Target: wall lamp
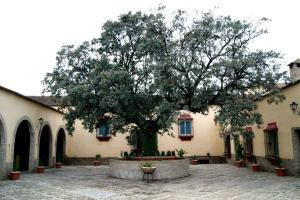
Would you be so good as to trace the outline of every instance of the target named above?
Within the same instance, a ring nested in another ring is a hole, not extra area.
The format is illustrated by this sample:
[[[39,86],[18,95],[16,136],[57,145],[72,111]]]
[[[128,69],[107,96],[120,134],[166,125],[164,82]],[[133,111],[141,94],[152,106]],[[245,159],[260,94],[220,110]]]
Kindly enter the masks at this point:
[[[294,102],[290,103],[290,108],[295,114],[296,109],[297,111],[298,104],[297,103],[293,101]]]
[[[42,125],[44,121],[45,120],[41,117],[38,119],[39,121],[40,126],[42,126]]]

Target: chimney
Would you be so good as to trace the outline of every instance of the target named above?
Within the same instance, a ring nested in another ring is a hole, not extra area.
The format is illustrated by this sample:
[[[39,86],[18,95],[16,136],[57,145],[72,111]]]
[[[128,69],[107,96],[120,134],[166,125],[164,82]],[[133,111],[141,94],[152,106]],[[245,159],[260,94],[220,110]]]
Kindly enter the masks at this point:
[[[300,79],[300,59],[298,59],[294,61],[289,64],[288,65],[290,69],[290,77],[292,81],[293,82],[294,82]]]

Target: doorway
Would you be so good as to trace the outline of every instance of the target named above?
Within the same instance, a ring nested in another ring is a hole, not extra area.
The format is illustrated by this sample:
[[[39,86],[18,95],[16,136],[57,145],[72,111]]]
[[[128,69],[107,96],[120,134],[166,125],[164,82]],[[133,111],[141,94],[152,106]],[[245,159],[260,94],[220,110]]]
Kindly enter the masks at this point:
[[[62,163],[64,162],[65,152],[66,140],[65,131],[61,128],[58,133],[57,137],[56,146],[56,162]]]
[[[29,166],[30,146],[30,128],[31,128],[28,121],[24,120],[19,125],[17,129],[14,146],[14,155],[13,170],[20,171],[24,171],[29,170]]]
[[[42,130],[40,135],[39,152],[39,165],[42,166],[49,166],[51,165],[50,160],[51,162],[52,152],[52,136],[50,127],[47,125],[45,125]]]

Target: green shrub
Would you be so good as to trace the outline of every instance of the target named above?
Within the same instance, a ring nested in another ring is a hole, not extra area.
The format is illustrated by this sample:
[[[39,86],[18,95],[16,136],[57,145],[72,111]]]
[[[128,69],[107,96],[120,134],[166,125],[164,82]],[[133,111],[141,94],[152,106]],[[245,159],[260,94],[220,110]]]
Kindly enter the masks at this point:
[[[146,162],[142,164],[142,167],[153,167],[153,164],[150,162]]]
[[[183,158],[184,154],[188,153],[184,150],[182,149],[177,150],[176,148],[177,154],[179,157],[179,158]]]
[[[167,156],[171,156],[171,151],[167,151],[167,155],[166,153]]]
[[[98,162],[101,158],[101,154],[96,154],[96,159]]]
[[[161,151],[161,156],[165,156],[165,151]]]
[[[171,155],[174,156],[176,156],[174,149],[172,152],[171,150]]]

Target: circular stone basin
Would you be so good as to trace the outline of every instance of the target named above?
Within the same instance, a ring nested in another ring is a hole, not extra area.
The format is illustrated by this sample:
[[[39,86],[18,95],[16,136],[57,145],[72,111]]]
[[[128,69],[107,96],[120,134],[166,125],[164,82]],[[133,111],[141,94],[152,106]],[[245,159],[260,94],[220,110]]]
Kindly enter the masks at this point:
[[[168,160],[155,160],[147,161],[147,162],[151,162],[156,169],[152,177],[156,180],[168,179],[179,178],[189,176],[189,168],[190,162],[188,158],[184,159]],[[143,177],[143,173],[141,169],[140,168],[142,164],[146,162],[146,161],[140,160],[132,160],[114,159],[110,159],[109,163],[110,169],[110,174],[112,177],[125,179],[136,180],[141,180]]]

